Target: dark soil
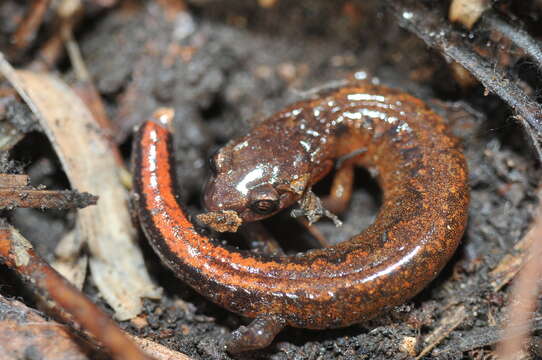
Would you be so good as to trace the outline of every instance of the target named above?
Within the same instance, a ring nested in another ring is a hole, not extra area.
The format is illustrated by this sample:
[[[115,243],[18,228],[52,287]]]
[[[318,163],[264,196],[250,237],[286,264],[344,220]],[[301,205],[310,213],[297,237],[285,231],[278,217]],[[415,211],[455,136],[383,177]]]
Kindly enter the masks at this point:
[[[536,206],[535,190],[541,174],[528,144],[508,108],[494,96],[484,96],[484,89],[478,86],[467,88],[456,82],[451,66],[438,54],[427,49],[421,40],[401,29],[376,0],[364,1],[339,0],[279,1],[267,9],[265,1],[234,1],[193,0],[188,2],[188,10],[171,17],[157,1],[89,13],[75,34],[88,68],[118,130],[116,137],[128,160],[132,130],[159,106],[170,106],[176,109],[176,168],[183,200],[196,212],[200,209],[200,190],[208,173],[207,157],[216,147],[245,132],[251,125],[303,96],[303,92],[354,76],[364,74],[384,84],[410,92],[426,100],[447,118],[455,134],[462,139],[470,171],[471,199],[468,228],[458,251],[439,277],[414,299],[375,320],[340,330],[316,331],[289,329],[283,331],[270,348],[236,357],[242,359],[403,359],[411,357],[400,349],[405,336],[421,340],[436,327],[450,304],[464,304],[468,313],[467,319],[436,347],[436,359],[483,358],[490,354],[496,331],[495,325],[502,323],[508,287],[495,294],[489,286],[488,274],[526,231]],[[160,301],[146,301],[144,317],[148,325],[141,327],[127,321],[121,325],[131,333],[149,338],[198,359],[228,359],[222,348],[227,333],[248,321],[209,302],[186,286],[161,265],[141,236],[151,273],[166,292]],[[379,206],[379,188],[366,172],[359,170],[355,194],[350,207],[343,217],[345,224],[339,232],[326,221],[317,225],[332,242],[345,240],[370,224]],[[50,146],[42,135],[33,133],[12,151],[13,166],[23,166],[37,182],[60,189],[68,186]],[[55,243],[65,231],[73,226],[73,213],[18,210],[8,214],[12,221],[49,259]],[[266,222],[280,240],[282,233],[299,234],[300,244],[282,244],[293,251],[314,246],[314,240],[285,215]],[[0,50],[9,45],[1,38],[13,31],[14,22],[6,14],[23,11],[19,2],[9,0],[0,5]],[[57,70],[68,82],[72,77],[70,66],[63,62]],[[523,8],[515,9],[528,25],[537,21]],[[34,56],[32,50],[16,61],[23,65]],[[89,282],[85,290],[97,301],[96,289]],[[22,116],[23,108],[9,116]],[[11,287],[7,292],[11,295],[18,292]]]

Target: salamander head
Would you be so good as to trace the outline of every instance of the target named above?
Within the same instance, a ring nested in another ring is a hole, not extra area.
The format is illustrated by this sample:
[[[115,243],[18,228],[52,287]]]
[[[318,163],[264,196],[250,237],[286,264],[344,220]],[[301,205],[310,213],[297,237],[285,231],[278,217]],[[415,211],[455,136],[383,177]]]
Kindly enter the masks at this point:
[[[198,219],[218,231],[236,231],[238,226],[242,223],[264,219],[293,204],[300,198],[308,185],[310,179],[309,170],[310,162],[306,161],[304,149],[294,149],[291,145],[281,144],[281,140],[249,137],[245,137],[240,140],[230,143],[218,151],[210,160],[210,164],[213,174],[207,183],[204,190],[203,201],[208,213],[200,215]]]

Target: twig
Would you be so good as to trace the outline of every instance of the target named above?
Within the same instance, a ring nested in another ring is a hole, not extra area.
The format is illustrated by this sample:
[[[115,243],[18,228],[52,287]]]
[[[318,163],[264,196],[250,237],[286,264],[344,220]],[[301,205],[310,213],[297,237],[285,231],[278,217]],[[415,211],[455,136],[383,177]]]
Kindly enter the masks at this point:
[[[53,209],[69,209],[84,208],[90,205],[96,205],[98,197],[86,192],[80,192],[72,190],[39,190],[30,188],[26,189],[16,188],[0,188],[0,209],[26,208]]]
[[[416,34],[429,46],[436,49],[463,66],[474,76],[490,91],[496,94],[512,108],[520,116],[530,125],[524,129],[536,145],[539,140],[539,135],[542,131],[542,107],[530,97],[503,71],[478,54],[462,40],[462,34],[454,29],[441,17],[434,11],[426,9],[418,3],[407,0],[385,0],[387,5],[398,19],[401,26]],[[542,152],[539,146],[536,146],[538,158],[542,160]]]
[[[511,290],[508,311],[508,321],[504,331],[503,339],[497,348],[497,354],[499,359],[513,359],[522,349],[530,330],[528,327],[519,332],[515,328],[522,324],[529,324],[532,314],[536,309],[539,291],[538,282],[542,276],[542,262],[539,260],[542,255],[542,209],[539,208],[533,226],[526,236],[526,238],[532,239],[529,250],[526,253],[524,266],[514,284]]]
[[[103,359],[105,354],[104,348],[97,349],[97,346],[84,337],[74,333],[72,329],[55,321],[47,319],[37,311],[28,307],[18,300],[5,298],[0,295],[0,359],[27,359],[31,358],[43,360],[60,359],[80,360],[97,359]]]
[[[170,349],[162,345],[147,339],[142,338],[134,336],[130,336],[133,341],[146,353],[152,356],[158,360],[191,360],[191,358],[186,355]]]
[[[28,175],[24,174],[0,174],[0,188],[15,187],[24,187],[28,186],[29,182],[29,178]]]
[[[47,208],[58,209],[69,209],[82,208],[96,204],[98,197],[86,192],[81,193],[74,190],[66,190],[62,191],[56,190],[48,190],[36,189],[28,186],[28,175],[6,174],[0,174],[0,209],[27,208],[38,208],[43,209]]]
[[[463,332],[450,343],[437,350],[433,351],[432,355],[436,358],[450,358],[445,354],[455,353],[459,354],[476,349],[493,345],[504,339],[503,331],[498,326],[490,326],[481,328],[466,332]],[[542,318],[535,318],[533,323],[519,324],[513,328],[513,337],[516,333],[531,330],[542,330]]]
[[[529,250],[532,245],[532,242],[536,240],[534,229],[533,227],[521,240],[517,242],[511,250],[502,258],[497,266],[489,273],[490,277],[490,284],[493,291],[498,291],[510,282],[520,271],[529,255]]]
[[[113,140],[113,134],[117,132],[106,111],[105,106],[93,82],[93,80],[87,68],[79,47],[73,36],[74,20],[76,14],[66,14],[58,13],[61,20],[60,31],[61,37],[64,41],[68,56],[74,69],[74,71],[78,81],[74,85],[74,90],[87,106],[92,113],[96,122],[102,130],[110,145],[111,150],[119,166],[124,168],[124,161],[116,145]]]
[[[71,34],[76,25],[79,23],[82,18],[83,12],[83,5],[81,1],[65,0],[60,0],[56,5],[55,21],[54,22],[55,26],[54,30],[43,46],[41,46],[38,52],[38,55],[29,67],[38,70],[48,70],[56,64],[64,53],[66,42],[65,34]]]
[[[28,67],[31,69],[42,71],[46,71],[54,67],[64,53],[64,43],[59,31],[57,31],[45,41],[38,51],[36,56],[33,60]]]
[[[94,304],[70,284],[44,261],[40,256],[35,253],[30,243],[16,230],[2,221],[0,225],[0,261],[19,275],[22,280],[44,297],[48,306],[55,310],[61,310],[57,314],[61,316],[65,322],[71,323],[72,319],[68,315],[72,317],[75,323],[80,325],[90,333],[99,341],[110,350],[116,359],[127,360],[150,360],[151,358],[143,354],[139,349],[117,326],[113,321]]]
[[[530,143],[534,148],[538,157],[538,159],[542,161],[542,148],[540,142],[540,133],[536,133],[532,130],[531,130],[529,125],[524,117],[520,115],[515,115],[514,118],[520,122],[523,126],[523,128],[527,135],[530,141]]]
[[[416,360],[420,359],[427,355],[432,349],[440,343],[456,328],[464,321],[467,316],[467,312],[464,306],[462,305],[455,309],[446,316],[441,320],[439,326],[434,329],[432,333],[428,335],[425,341],[429,344],[416,356]]]
[[[540,42],[535,39],[522,29],[511,25],[504,21],[500,16],[493,12],[487,11],[481,18],[481,25],[489,30],[495,31],[510,40],[518,47],[520,48],[535,61],[539,70],[542,70],[542,50]]]
[[[34,0],[27,14],[20,24],[16,31],[12,37],[12,41],[14,45],[17,49],[22,49],[26,48],[33,39],[37,30],[41,24],[44,15],[50,4],[50,0]]]

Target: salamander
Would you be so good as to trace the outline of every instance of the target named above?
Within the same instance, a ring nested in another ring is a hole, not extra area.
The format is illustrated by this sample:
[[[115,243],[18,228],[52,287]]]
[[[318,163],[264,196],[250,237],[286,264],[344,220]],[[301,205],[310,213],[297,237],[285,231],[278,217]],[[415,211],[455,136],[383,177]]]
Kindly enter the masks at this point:
[[[170,110],[160,110],[141,126],[134,140],[134,187],[137,212],[143,231],[160,259],[181,279],[207,298],[231,311],[254,319],[252,323],[233,332],[226,349],[232,353],[265,347],[270,344],[277,333],[285,326],[314,329],[343,327],[370,319],[414,296],[435,278],[457,248],[466,226],[469,198],[467,165],[458,140],[452,136],[444,120],[419,99],[401,91],[368,83],[351,84],[322,92],[315,96],[289,106],[255,126],[245,135],[228,143],[212,157],[212,175],[205,188],[204,203],[209,212],[200,219],[218,230],[234,231],[243,223],[263,219],[298,202],[309,217],[333,216],[327,208],[342,209],[351,190],[354,166],[362,166],[371,170],[383,191],[382,205],[373,223],[351,239],[327,248],[315,249],[294,255],[257,253],[230,247],[207,236],[193,223],[189,214],[178,200],[173,165],[171,124],[173,116]],[[333,183],[330,198],[320,203],[310,189],[335,167],[337,176]]]

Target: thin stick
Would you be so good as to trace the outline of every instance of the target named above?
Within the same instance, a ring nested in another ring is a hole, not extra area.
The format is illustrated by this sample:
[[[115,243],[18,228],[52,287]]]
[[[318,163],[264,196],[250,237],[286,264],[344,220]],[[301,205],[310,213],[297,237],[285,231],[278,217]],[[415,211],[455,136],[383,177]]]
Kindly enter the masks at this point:
[[[25,283],[32,287],[45,298],[47,305],[58,312],[56,313],[68,323],[75,323],[80,325],[90,333],[108,349],[117,360],[149,360],[153,359],[143,354],[140,350],[109,317],[79,291],[70,284],[38,255],[34,251],[31,245],[17,230],[1,221],[0,226],[0,261],[19,275]]]
[[[530,325],[519,331],[516,329],[523,324],[530,324],[532,315],[536,309],[539,291],[538,283],[542,275],[542,262],[539,260],[542,255],[542,209],[539,207],[533,226],[525,236],[532,239],[530,247],[526,253],[526,261],[511,290],[511,294],[508,309],[508,320],[504,330],[503,337],[497,348],[497,358],[502,359],[514,359],[517,354],[520,353],[527,340],[530,330]],[[539,202],[542,197],[542,190],[539,190]]]
[[[496,32],[507,38],[515,45],[520,48],[535,61],[539,70],[542,70],[542,50],[540,42],[535,39],[522,29],[511,25],[505,21],[498,15],[488,10],[481,18],[481,23],[483,27]]]
[[[525,128],[534,143],[538,144],[539,136],[542,132],[542,107],[535,100],[530,97],[502,70],[497,68],[495,64],[491,63],[479,55],[462,40],[462,34],[455,30],[441,17],[436,13],[408,0],[385,0],[388,6],[398,19],[401,25],[418,36],[429,46],[436,49],[463,66],[474,76],[491,92],[495,93],[531,126]],[[537,147],[537,154],[540,160],[542,157],[542,153]]]
[[[12,41],[14,45],[17,49],[25,49],[34,38],[37,30],[41,24],[44,15],[50,4],[51,0],[34,0],[27,14],[20,24],[16,31],[12,37]]]
[[[21,174],[0,174],[0,209],[27,208],[38,208],[43,209],[47,208],[62,209],[69,209],[82,208],[96,204],[98,197],[85,192],[80,192],[73,190],[48,190],[36,189],[28,186],[29,179],[27,175]]]

